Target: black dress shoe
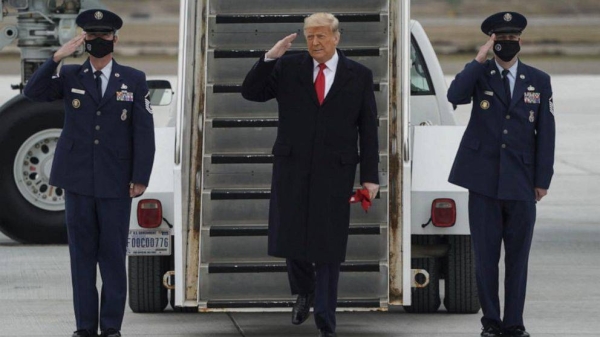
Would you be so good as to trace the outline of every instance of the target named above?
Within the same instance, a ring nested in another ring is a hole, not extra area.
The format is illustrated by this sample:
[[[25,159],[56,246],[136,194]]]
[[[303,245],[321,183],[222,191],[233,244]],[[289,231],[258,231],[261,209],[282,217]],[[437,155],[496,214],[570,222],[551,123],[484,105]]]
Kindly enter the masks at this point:
[[[320,330],[320,332],[319,337],[335,337],[338,335],[334,332],[329,332],[322,330]]]
[[[102,332],[101,337],[121,337],[121,333],[118,330],[111,328],[108,329]]]
[[[96,337],[98,336],[96,332],[93,332],[88,330],[82,329],[83,330],[78,330],[73,333],[72,336],[73,337]]]
[[[306,321],[309,316],[311,306],[312,306],[314,298],[314,293],[309,293],[311,294],[298,295],[297,299],[293,307],[292,314],[292,322],[295,326],[301,324]]]
[[[514,328],[509,328],[504,330],[503,336],[520,337],[530,337],[530,334],[527,332],[526,331],[524,327],[512,327]]]
[[[500,328],[496,326],[486,326],[488,327],[484,327],[482,331],[480,336],[485,337],[498,337],[503,336],[502,332]]]

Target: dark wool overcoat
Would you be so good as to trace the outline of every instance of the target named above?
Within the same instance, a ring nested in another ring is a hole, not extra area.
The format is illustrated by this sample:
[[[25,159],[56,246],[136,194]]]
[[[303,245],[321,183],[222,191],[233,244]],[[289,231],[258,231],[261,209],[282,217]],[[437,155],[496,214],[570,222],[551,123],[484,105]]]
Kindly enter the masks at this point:
[[[272,151],[274,158],[269,216],[268,252],[272,256],[324,263],[343,262],[345,258],[348,236],[350,207],[349,200],[352,193],[357,164],[360,163],[360,182],[378,183],[378,159],[377,114],[373,86],[372,72],[364,66],[347,58],[338,50],[339,59],[333,83],[321,106],[318,101],[313,82],[313,60],[308,53],[286,55],[276,61],[264,62],[264,55],[248,73],[242,87],[242,96],[249,100],[262,102],[277,98],[279,110],[279,120],[277,137]]]

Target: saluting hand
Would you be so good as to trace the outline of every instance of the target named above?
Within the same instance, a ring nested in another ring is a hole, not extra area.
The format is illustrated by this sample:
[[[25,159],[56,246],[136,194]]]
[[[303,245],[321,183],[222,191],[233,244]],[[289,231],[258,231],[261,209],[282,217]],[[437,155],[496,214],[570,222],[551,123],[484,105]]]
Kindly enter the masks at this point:
[[[479,51],[475,59],[480,63],[484,63],[487,59],[487,55],[489,51],[493,48],[493,45],[495,41],[495,34],[492,34],[488,40],[484,45],[480,47]]]
[[[55,62],[59,62],[66,57],[71,55],[76,52],[79,46],[83,44],[85,36],[85,31],[75,37],[65,44],[59,49],[54,53],[53,59]]]
[[[276,59],[284,55],[287,50],[291,48],[292,42],[297,36],[297,33],[294,33],[287,36],[280,40],[266,53],[266,57],[272,59]]]
[[[137,197],[141,195],[145,192],[146,186],[145,186],[141,184],[131,183],[130,186],[129,193],[131,198]]]
[[[366,182],[362,184],[363,188],[367,189],[367,190],[369,193],[369,198],[372,202],[374,200],[377,194],[379,189],[379,185],[377,184]]]

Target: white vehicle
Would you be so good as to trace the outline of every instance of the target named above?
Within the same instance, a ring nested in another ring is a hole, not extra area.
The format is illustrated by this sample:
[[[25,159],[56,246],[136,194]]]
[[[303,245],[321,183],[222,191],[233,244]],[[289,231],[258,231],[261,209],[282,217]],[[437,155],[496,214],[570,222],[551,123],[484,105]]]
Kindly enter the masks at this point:
[[[342,266],[339,308],[355,310],[385,310],[392,305],[404,305],[409,312],[433,312],[440,307],[440,279],[445,278],[445,306],[449,312],[471,313],[479,311],[466,210],[467,191],[451,185],[446,181],[463,129],[455,126],[452,108],[446,99],[446,86],[440,66],[426,35],[419,23],[409,19],[409,1],[369,1],[331,0],[327,1],[275,0],[247,1],[221,0],[217,1],[181,1],[180,48],[176,111],[172,126],[156,130],[157,153],[149,188],[132,212],[129,253],[129,303],[134,312],[162,311],[167,305],[169,288],[173,309],[197,311],[276,310],[292,306],[293,299],[289,294],[285,262],[267,255],[267,224],[272,158],[271,153],[277,126],[277,104],[274,100],[264,104],[245,101],[240,94],[242,80],[255,61],[276,41],[292,32],[302,33],[303,18],[310,13],[320,11],[332,12],[339,18],[342,35],[339,47],[345,55],[373,69],[379,117],[381,191],[368,214],[357,206],[352,208],[347,260]],[[301,36],[289,52],[302,52],[304,46]]]

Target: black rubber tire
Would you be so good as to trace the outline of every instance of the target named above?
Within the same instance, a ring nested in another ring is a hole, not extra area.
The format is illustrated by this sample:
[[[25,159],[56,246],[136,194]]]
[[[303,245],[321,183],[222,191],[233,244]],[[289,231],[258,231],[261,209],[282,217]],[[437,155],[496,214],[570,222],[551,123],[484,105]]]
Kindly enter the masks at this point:
[[[449,247],[449,251],[447,256],[444,260],[446,266],[445,291],[444,305],[449,313],[476,313],[480,311],[480,306],[477,289],[475,270],[475,261],[472,248],[470,235],[454,235],[447,237]]]
[[[132,311],[136,313],[149,313],[162,312],[168,304],[168,291],[162,284],[164,274],[168,271],[169,263],[169,256],[128,256],[128,263],[129,297],[129,305]]]
[[[67,242],[67,235],[64,211],[47,211],[34,206],[23,197],[14,180],[13,167],[16,154],[22,144],[35,133],[48,129],[62,128],[64,119],[64,108],[62,100],[49,103],[41,103],[31,102],[22,95],[18,95],[5,104],[0,109],[0,231],[12,239],[24,243],[47,244],[61,244]]]
[[[441,263],[440,259],[434,258],[413,258],[411,261],[411,269],[425,269],[429,274],[429,284],[423,288],[411,288],[411,296],[412,298],[410,306],[404,306],[405,311],[412,313],[429,313],[436,312],[439,308],[441,304],[439,289],[440,271],[440,267]],[[412,244],[425,245],[430,245],[440,243],[441,239],[437,236],[427,235],[412,235],[411,240]]]

